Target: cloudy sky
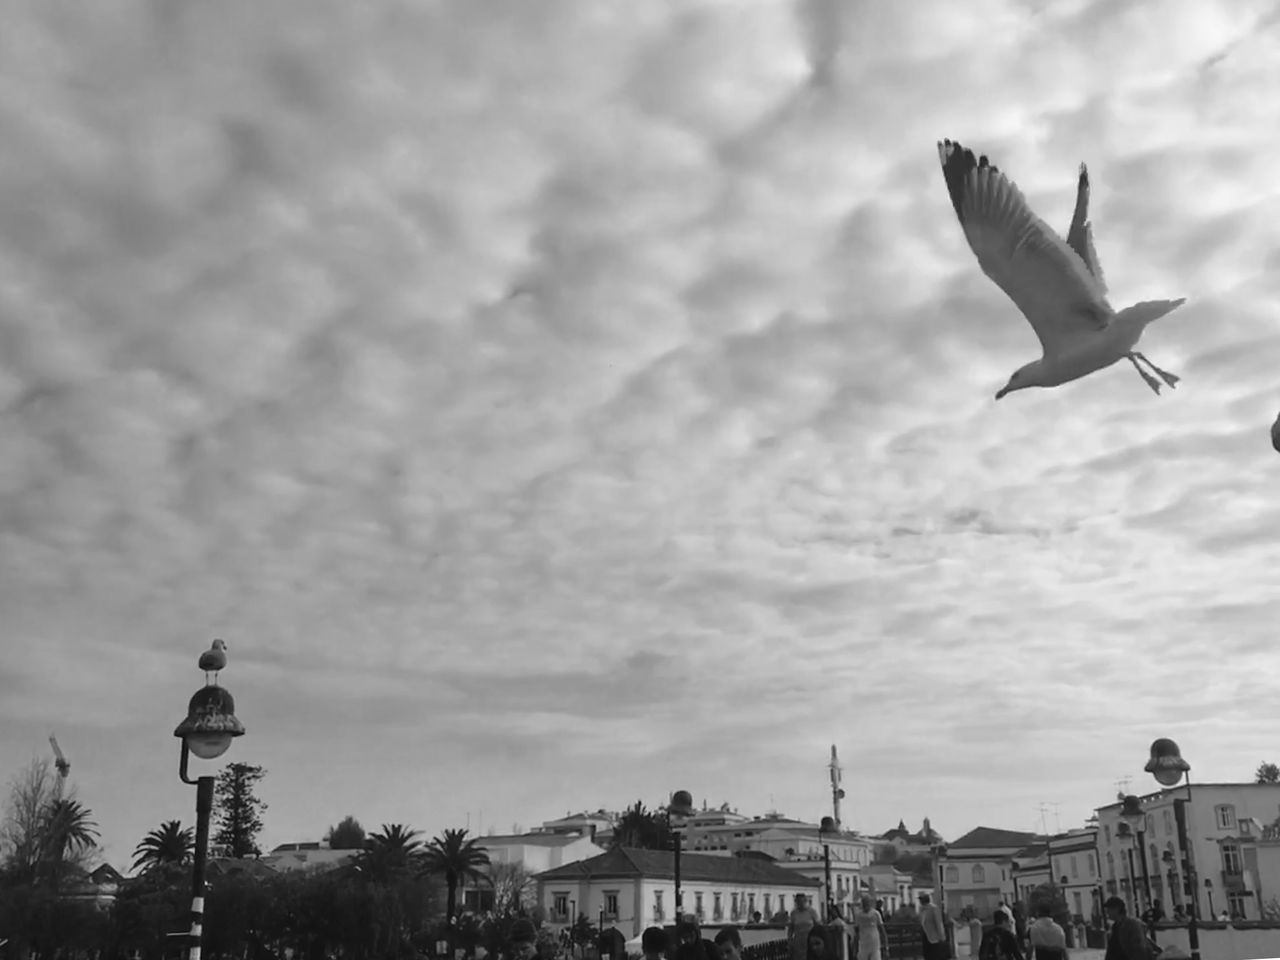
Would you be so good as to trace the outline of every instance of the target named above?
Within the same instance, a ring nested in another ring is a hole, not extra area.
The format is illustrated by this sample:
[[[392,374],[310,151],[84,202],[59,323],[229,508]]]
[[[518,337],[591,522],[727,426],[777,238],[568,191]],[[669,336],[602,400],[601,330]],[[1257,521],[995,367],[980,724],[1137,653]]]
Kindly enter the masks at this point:
[[[175,726],[202,677],[194,660],[216,635],[231,647],[224,680],[249,731],[226,757],[265,765],[266,844],[317,838],[337,819],[507,830],[586,807],[659,802],[674,788],[751,813],[824,814],[828,745],[838,743],[847,767],[847,822],[869,832],[928,815],[951,838],[979,824],[1030,829],[1044,800],[1073,826],[1140,769],[1153,736],[1175,736],[1201,780],[1247,778],[1262,759],[1277,759],[1274,630],[1280,616],[1280,463],[1266,433],[1280,406],[1280,99],[1280,25],[1261,0],[971,0],[648,0],[277,1],[5,0],[0,50],[0,523],[0,772],[9,777],[58,736],[115,864],[161,819],[191,821],[195,793],[178,782]],[[1096,238],[1114,304],[1185,295],[1188,304],[1149,329],[1143,348],[1184,383],[1156,398],[1127,363],[1055,390],[992,396],[1040,347],[1013,305],[979,272],[948,203],[934,143],[946,136],[990,154],[1048,221],[1066,230],[1079,162],[1091,165]]]

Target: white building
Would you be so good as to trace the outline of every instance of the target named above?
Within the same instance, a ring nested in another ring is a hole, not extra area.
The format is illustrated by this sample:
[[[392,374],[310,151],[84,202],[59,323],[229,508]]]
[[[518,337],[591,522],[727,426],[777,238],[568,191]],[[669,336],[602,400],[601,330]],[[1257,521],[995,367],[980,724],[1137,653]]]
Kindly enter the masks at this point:
[[[331,870],[350,862],[360,851],[349,849],[331,849],[327,841],[285,843],[277,845],[262,860],[274,869],[281,872],[290,872],[304,870]]]
[[[607,928],[615,927],[630,940],[651,925],[663,926],[675,922],[674,854],[668,851],[616,847],[598,856],[552,869],[537,875],[538,904],[546,910],[548,923],[554,930],[566,927],[582,914]],[[681,857],[681,886],[684,912],[696,914],[704,923],[747,923],[757,911],[767,920],[770,913],[789,908],[797,892],[819,899],[821,882],[757,856],[729,856],[688,853]]]
[[[1096,827],[1085,827],[1049,838],[1047,846],[1048,875],[1061,890],[1072,914],[1087,923],[1094,915],[1101,915],[1103,898],[1099,896],[1101,888],[1099,870]]]
[[[532,879],[536,874],[577,861],[597,856],[606,851],[587,835],[582,833],[538,831],[513,835],[491,835],[480,838],[479,843],[488,851],[490,866],[482,869],[483,874],[493,875],[496,867],[501,872],[501,865],[517,865],[530,879],[530,888],[534,886]],[[460,893],[460,901],[465,909],[481,913],[493,909],[496,892],[492,883],[467,883]]]
[[[1186,853],[1179,844],[1175,801],[1183,801],[1187,837],[1198,882],[1196,892],[1200,916],[1206,918],[1224,911],[1247,920],[1260,919],[1267,898],[1280,896],[1280,890],[1264,888],[1258,857],[1263,825],[1274,822],[1280,805],[1280,784],[1232,783],[1192,783],[1189,803],[1187,786],[1164,789],[1138,797],[1146,819],[1131,839],[1120,837],[1120,801],[1098,808],[1102,882],[1107,895],[1119,895],[1134,907],[1145,903],[1148,885],[1153,900],[1159,899],[1168,914],[1174,905],[1187,903],[1191,895],[1187,874]]]
[[[1011,904],[1015,901],[1014,864],[1029,847],[1038,842],[1047,844],[1047,839],[1031,833],[978,826],[949,845],[946,854],[939,859],[938,868],[941,874],[941,892],[948,916],[956,918],[965,907],[973,907],[981,919],[988,921],[1001,900]],[[1017,887],[1023,887],[1021,879]]]

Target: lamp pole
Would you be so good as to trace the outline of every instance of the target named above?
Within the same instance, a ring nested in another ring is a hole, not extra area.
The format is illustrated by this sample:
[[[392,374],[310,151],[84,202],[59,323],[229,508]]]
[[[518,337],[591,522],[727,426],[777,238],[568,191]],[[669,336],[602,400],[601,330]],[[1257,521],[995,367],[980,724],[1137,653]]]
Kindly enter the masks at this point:
[[[1191,801],[1190,765],[1183,758],[1175,741],[1167,738],[1160,738],[1151,743],[1149,759],[1144,768],[1146,772],[1151,773],[1162,786],[1175,787],[1185,776],[1187,789],[1187,799],[1174,799],[1174,811],[1179,843],[1186,860],[1185,873],[1190,891],[1190,915],[1188,925],[1188,936],[1192,960],[1201,960],[1198,928],[1199,906],[1199,890],[1197,885],[1193,851],[1189,842],[1187,824],[1187,809]]]
[[[824,886],[826,898],[825,922],[830,923],[834,914],[834,900],[832,890],[830,852],[830,846],[828,840],[829,835],[836,831],[836,822],[833,817],[826,816],[821,819],[819,829],[820,839],[822,840],[824,869]]]
[[[941,861],[946,856],[948,848],[945,844],[938,844],[934,849],[935,862],[937,870],[938,879],[939,907],[944,928],[944,936],[948,947],[949,955],[954,954],[954,947],[953,938],[954,932],[946,906],[945,879],[945,867]]]
[[[674,895],[677,925],[683,918],[683,906],[681,884],[681,851],[682,839],[681,828],[685,819],[692,815],[693,811],[692,795],[686,790],[677,790],[672,794],[668,807],[668,817],[673,835],[674,847]]]
[[[197,690],[190,700],[187,716],[173,732],[181,741],[179,773],[182,782],[196,787],[196,833],[192,875],[192,901],[188,939],[190,960],[200,960],[202,948],[204,903],[209,827],[212,809],[215,779],[211,776],[202,776],[192,780],[188,774],[189,757],[193,753],[200,759],[213,760],[227,751],[233,738],[244,734],[245,728],[235,716],[234,699],[228,690],[218,685],[216,680]]]

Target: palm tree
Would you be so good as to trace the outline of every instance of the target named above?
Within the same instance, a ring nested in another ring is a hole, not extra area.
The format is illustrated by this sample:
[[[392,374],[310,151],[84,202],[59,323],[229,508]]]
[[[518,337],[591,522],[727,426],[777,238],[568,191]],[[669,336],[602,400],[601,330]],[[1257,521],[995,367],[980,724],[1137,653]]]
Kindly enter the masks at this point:
[[[412,830],[402,824],[383,824],[381,830],[366,837],[364,848],[356,858],[354,866],[373,882],[384,883],[405,877],[420,869],[423,847],[419,831]]]
[[[447,891],[446,910],[449,929],[452,935],[457,904],[457,892],[460,885],[468,881],[479,882],[486,879],[486,875],[480,868],[490,865],[490,858],[486,848],[480,846],[478,838],[468,838],[466,829],[446,829],[442,835],[432,839],[425,849],[423,858],[426,870],[444,877]]]
[[[147,834],[134,849],[135,860],[132,866],[136,870],[140,868],[144,873],[156,868],[169,865],[181,866],[189,862],[194,851],[194,837],[192,828],[182,828],[179,820],[168,820]]]
[[[56,799],[49,803],[42,818],[41,831],[41,862],[48,877],[56,888],[61,876],[63,864],[68,854],[77,854],[86,852],[94,847],[99,836],[96,823],[92,818],[91,812],[78,801],[71,799]]]

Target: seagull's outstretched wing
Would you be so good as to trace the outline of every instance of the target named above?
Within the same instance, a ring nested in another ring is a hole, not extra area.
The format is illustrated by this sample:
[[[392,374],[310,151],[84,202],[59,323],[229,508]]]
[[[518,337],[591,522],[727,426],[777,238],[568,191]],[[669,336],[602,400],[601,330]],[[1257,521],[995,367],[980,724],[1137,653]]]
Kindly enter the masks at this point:
[[[983,156],[979,158],[959,143],[948,140],[938,143],[939,156],[952,202],[967,239],[984,273],[1014,301],[1033,327],[1047,357],[1062,353],[1081,338],[1091,338],[1107,325],[1113,313],[1103,291],[1078,255],[1029,208],[1020,190]]]
[[[1090,184],[1086,165],[1082,163],[1080,167],[1076,205],[1067,235],[1067,243],[1083,261],[1095,280],[1100,290],[1106,292],[1105,278],[1101,269],[1094,244],[1091,224],[1088,220],[1088,207],[1090,196]]]

